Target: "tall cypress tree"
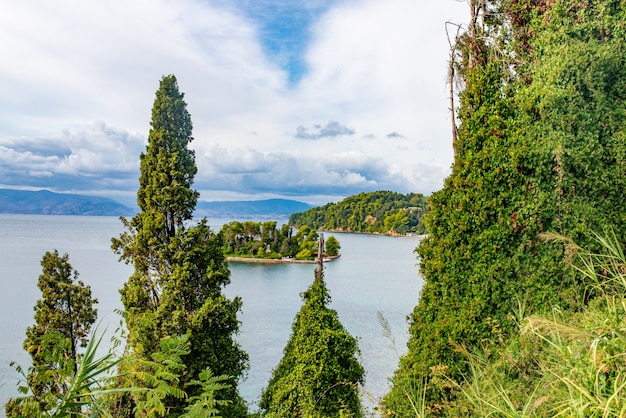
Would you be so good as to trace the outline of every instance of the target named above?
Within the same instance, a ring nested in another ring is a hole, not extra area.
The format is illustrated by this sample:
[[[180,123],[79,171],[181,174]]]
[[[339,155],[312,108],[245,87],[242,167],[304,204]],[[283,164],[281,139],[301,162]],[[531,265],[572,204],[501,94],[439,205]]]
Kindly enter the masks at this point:
[[[229,393],[220,396],[231,401],[225,416],[245,416],[246,408],[236,389],[237,382],[247,367],[247,355],[233,338],[239,329],[237,314],[241,307],[241,299],[227,299],[221,291],[230,282],[230,273],[223,254],[221,237],[211,231],[205,219],[192,226],[192,218],[199,193],[191,188],[196,174],[195,155],[188,147],[191,140],[192,123],[182,94],[179,90],[176,78],[172,75],[162,77],[152,111],[151,128],[145,153],[141,154],[139,189],[137,195],[140,212],[129,221],[124,219],[127,231],[113,241],[113,248],[126,262],[134,265],[135,271],[120,291],[124,308],[123,314],[128,330],[128,351],[147,359],[159,349],[159,342],[163,337],[187,334],[191,352],[184,357],[185,369],[179,379],[180,388],[197,377],[208,366],[214,374],[231,376]],[[172,400],[174,414],[185,406],[179,401]]]
[[[262,393],[260,405],[264,416],[292,418],[303,417],[362,417],[358,386],[364,384],[364,370],[358,360],[359,351],[356,339],[349,334],[340,322],[336,311],[328,307],[330,295],[324,281],[321,257],[319,262],[313,283],[302,295],[304,303],[297,315],[292,326],[292,334],[285,348],[283,357],[273,372],[267,387]],[[323,236],[320,240],[320,255],[323,248]]]
[[[588,248],[595,248],[586,235],[610,225],[622,234],[626,232],[622,197],[626,191],[624,171],[626,160],[624,87],[626,80],[624,51],[626,47],[624,4],[609,0],[580,3],[572,0],[541,1],[531,0],[472,0],[469,30],[459,38],[456,67],[465,87],[460,96],[458,135],[453,143],[456,153],[452,172],[441,190],[430,196],[432,210],[425,218],[428,235],[418,249],[421,273],[425,281],[420,299],[411,316],[409,349],[393,379],[393,389],[385,398],[386,406],[402,417],[413,412],[408,398],[416,394],[412,388],[416,382],[425,382],[429,412],[445,414],[446,406],[455,400],[455,385],[450,381],[462,382],[469,369],[459,346],[497,356],[502,343],[516,330],[513,319],[518,300],[524,303],[528,313],[545,311],[558,304],[563,310],[585,302],[577,279],[565,268],[563,246],[542,239],[545,233],[554,232],[570,236]]]

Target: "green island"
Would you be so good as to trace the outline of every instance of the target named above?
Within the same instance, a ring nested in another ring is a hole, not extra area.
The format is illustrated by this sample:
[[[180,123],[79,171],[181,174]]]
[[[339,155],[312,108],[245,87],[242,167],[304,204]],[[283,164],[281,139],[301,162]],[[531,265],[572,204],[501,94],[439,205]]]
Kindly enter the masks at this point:
[[[228,261],[239,262],[265,263],[269,264],[278,263],[315,263],[320,256],[320,242],[323,242],[321,258],[323,262],[335,260],[340,256],[339,251],[341,247],[339,241],[331,234],[325,241],[317,231],[305,225],[299,228],[295,233],[291,226],[284,224],[278,229],[276,221],[257,222],[253,221],[231,221],[230,223],[224,224],[220,232],[224,243],[223,249]]]

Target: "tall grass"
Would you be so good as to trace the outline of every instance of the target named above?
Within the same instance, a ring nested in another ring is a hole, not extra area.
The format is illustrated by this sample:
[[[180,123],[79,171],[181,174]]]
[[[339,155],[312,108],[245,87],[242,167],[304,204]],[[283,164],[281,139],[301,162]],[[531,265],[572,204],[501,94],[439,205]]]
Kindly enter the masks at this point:
[[[427,417],[426,394],[426,382],[423,380],[408,380],[402,387],[404,396],[408,399],[412,413],[415,418],[422,418]],[[400,353],[397,347],[396,341],[389,323],[382,313],[383,312],[377,311],[377,320],[382,329],[382,334],[390,343],[395,352],[398,359],[400,359]],[[394,415],[393,411],[387,410],[379,400],[378,411],[380,415],[385,416]]]
[[[587,306],[581,306],[578,313],[564,312],[555,307],[550,315],[520,316],[518,337],[513,338],[497,359],[489,359],[478,353],[466,353],[472,372],[465,384],[460,387],[467,403],[455,410],[455,415],[501,417],[626,417],[626,258],[621,244],[613,232],[609,231],[594,237],[603,249],[596,254],[575,246],[573,242],[554,236],[545,237],[549,239],[562,239],[566,244],[572,267],[582,274],[587,282]]]

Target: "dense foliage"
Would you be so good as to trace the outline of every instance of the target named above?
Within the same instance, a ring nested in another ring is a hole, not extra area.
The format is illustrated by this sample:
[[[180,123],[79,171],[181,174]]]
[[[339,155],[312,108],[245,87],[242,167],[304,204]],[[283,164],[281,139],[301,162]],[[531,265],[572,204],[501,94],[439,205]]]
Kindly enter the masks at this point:
[[[26,376],[26,385],[20,389],[28,396],[14,399],[7,403],[5,409],[8,417],[43,415],[55,410],[58,400],[67,394],[71,377],[77,372],[80,359],[79,348],[87,345],[89,331],[96,319],[98,313],[93,306],[98,300],[92,297],[90,288],[78,279],[78,273],[70,266],[68,253],[62,256],[56,251],[46,252],[41,261],[42,272],[38,280],[38,286],[41,292],[41,298],[35,304],[35,324],[27,328],[24,348],[31,357],[31,365]]]
[[[341,250],[341,246],[339,242],[335,236],[331,235],[325,240],[325,247],[326,253],[330,256],[337,256],[339,253],[340,248]]]
[[[312,260],[318,256],[319,233],[307,226],[300,227],[294,234],[293,228],[283,225],[278,229],[276,221],[259,222],[251,221],[233,221],[223,225],[220,233],[224,241],[224,253],[229,256],[248,257],[272,259],[289,258],[300,260]],[[336,256],[340,247],[338,240],[331,235],[325,245],[325,255]]]
[[[283,357],[273,372],[267,387],[263,390],[260,403],[263,416],[276,418],[319,417],[358,417],[362,416],[358,386],[364,384],[364,371],[358,360],[359,352],[356,339],[349,334],[340,322],[336,311],[328,307],[330,295],[324,281],[322,263],[319,263],[313,284],[302,295],[304,303],[297,315],[292,326],[292,334],[285,348]]]
[[[312,228],[333,231],[397,234],[402,235],[409,233],[424,234],[424,227],[421,220],[423,215],[428,211],[428,205],[425,197],[418,193],[403,194],[387,191],[378,191],[369,193],[361,193],[347,198],[337,203],[331,203],[299,213],[292,214],[289,219],[289,224],[298,227],[306,225]]]
[[[540,235],[551,230],[569,236],[593,250],[595,243],[587,238],[589,232],[611,224],[622,237],[626,231],[623,198],[626,188],[626,123],[626,89],[626,5],[619,1],[527,0],[491,1],[470,1],[471,17],[467,31],[457,39],[454,67],[464,88],[460,96],[454,167],[442,190],[431,195],[432,210],[424,217],[428,235],[419,247],[420,269],[425,281],[421,297],[411,317],[409,352],[403,357],[384,405],[401,417],[414,412],[406,394],[413,393],[415,382],[425,382],[428,413],[445,415],[457,402],[458,385],[471,370],[459,347],[495,352],[517,329],[512,315],[518,299],[523,299],[528,313],[540,313],[558,305],[564,310],[575,309],[585,302],[579,278],[565,268],[563,244],[541,241]]]
[[[626,312],[626,259],[621,242],[610,232],[596,239],[602,244],[599,254],[578,248],[574,243],[568,244],[571,261],[578,273],[585,281],[587,291],[593,300],[576,312],[566,311],[555,308],[549,314],[524,316],[524,301],[520,299],[518,330],[494,359],[479,352],[465,353],[471,365],[470,381],[461,388],[464,400],[454,412],[454,416],[493,416],[532,417],[562,416],[575,417],[626,417],[626,365],[622,359],[626,350],[626,325],[623,319]]]
[[[191,381],[190,385],[199,386],[199,394],[188,397],[187,393],[176,386],[179,380],[180,371],[185,368],[181,357],[189,353],[188,337],[184,335],[177,337],[166,337],[159,342],[160,351],[153,354],[151,360],[141,359],[132,354],[126,353],[121,357],[116,353],[118,339],[105,355],[97,356],[101,351],[102,334],[92,333],[82,353],[77,358],[73,372],[67,373],[61,376],[65,391],[55,394],[49,393],[44,395],[49,407],[42,411],[40,404],[43,398],[28,397],[11,400],[6,406],[7,416],[25,418],[116,417],[121,415],[117,403],[121,396],[142,393],[145,397],[134,406],[134,415],[138,417],[160,417],[169,414],[170,405],[166,403],[168,396],[180,399],[188,399],[188,404],[183,414],[177,416],[181,418],[219,417],[219,409],[230,404],[230,400],[219,399],[217,392],[228,388],[228,376],[213,376],[209,368],[201,372],[198,380]],[[123,370],[123,374],[114,374],[115,367]]]
[[[230,282],[230,273],[222,251],[223,243],[220,235],[212,232],[204,219],[193,225],[191,221],[199,193],[191,189],[196,172],[195,155],[187,147],[191,139],[191,119],[174,75],[161,79],[152,110],[151,128],[145,153],[141,154],[139,188],[137,195],[140,212],[129,221],[125,219],[126,232],[113,241],[113,249],[128,263],[132,263],[135,269],[133,274],[120,290],[124,307],[123,316],[128,327],[127,351],[137,358],[138,363],[152,360],[155,354],[162,351],[161,343],[165,337],[187,336],[190,352],[182,356],[182,367],[175,371],[180,374],[174,381],[179,391],[190,391],[190,395],[198,395],[198,388],[185,386],[197,380],[208,367],[215,375],[229,375],[228,388],[224,390],[224,399],[231,401],[222,413],[226,416],[243,416],[247,409],[236,389],[237,379],[241,377],[247,366],[247,357],[234,338],[239,329],[237,314],[241,307],[241,299],[228,299],[221,290]],[[144,392],[132,393],[132,402],[124,404],[117,415],[130,414],[133,407],[146,402]],[[185,399],[173,395],[168,393],[169,414],[179,414],[185,408]],[[147,366],[147,372],[154,372],[154,368]]]

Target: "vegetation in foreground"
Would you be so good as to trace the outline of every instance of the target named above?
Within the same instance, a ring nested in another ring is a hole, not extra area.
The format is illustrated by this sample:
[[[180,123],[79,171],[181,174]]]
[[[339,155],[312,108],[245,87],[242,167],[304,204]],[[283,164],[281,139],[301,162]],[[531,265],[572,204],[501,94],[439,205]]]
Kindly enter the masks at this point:
[[[66,397],[71,388],[68,382],[78,372],[81,363],[80,348],[87,346],[90,330],[96,319],[98,313],[94,307],[98,300],[92,297],[91,288],[78,279],[78,273],[71,266],[68,253],[61,256],[56,250],[52,252],[46,252],[41,261],[42,272],[38,280],[38,286],[41,292],[41,297],[35,304],[35,324],[27,329],[23,347],[31,356],[31,365],[26,373],[18,366],[18,371],[24,375],[24,385],[19,388],[24,397],[12,399],[5,406],[6,416],[36,416],[56,409],[58,400]]]
[[[359,351],[356,339],[349,334],[340,322],[336,311],[328,307],[331,297],[324,281],[323,263],[319,260],[313,283],[302,295],[303,304],[292,325],[292,334],[284,350],[284,356],[274,370],[267,386],[262,392],[260,404],[263,416],[275,418],[308,417],[359,417],[363,416],[359,391],[364,382],[365,372],[359,361]]]
[[[519,330],[514,314],[521,298],[529,315],[544,315],[556,306],[565,314],[582,309],[587,303],[582,279],[566,267],[566,247],[560,242],[542,241],[542,234],[553,232],[570,237],[589,251],[599,252],[598,243],[590,238],[591,232],[613,227],[618,237],[626,236],[623,197],[626,193],[626,96],[626,3],[612,0],[577,1],[496,0],[470,2],[470,26],[458,33],[450,69],[462,87],[454,142],[455,158],[451,173],[441,190],[430,196],[431,211],[424,216],[428,236],[419,246],[420,271],[425,281],[419,301],[411,316],[408,350],[394,376],[390,393],[385,398],[385,406],[399,416],[413,416],[414,410],[406,396],[417,382],[425,382],[426,412],[433,416],[455,415],[449,411],[459,402],[460,386],[471,372],[471,365],[457,347],[473,352],[480,350],[494,362],[500,350]]]
[[[127,230],[112,242],[112,248],[126,262],[134,265],[134,272],[120,291],[124,308],[122,315],[128,328],[126,339],[126,350],[129,356],[134,356],[150,372],[155,373],[156,369],[148,365],[156,354],[163,352],[162,342],[168,338],[186,337],[189,352],[180,356],[182,368],[175,370],[177,377],[168,383],[175,389],[165,397],[169,415],[181,414],[188,405],[186,398],[177,395],[182,392],[193,398],[200,395],[201,386],[193,385],[208,368],[212,374],[230,376],[223,396],[230,402],[221,411],[225,417],[240,417],[246,414],[247,408],[237,389],[237,383],[247,368],[247,355],[234,338],[239,329],[238,313],[242,304],[240,298],[228,299],[222,289],[230,282],[230,273],[222,249],[223,243],[220,235],[212,232],[205,219],[193,224],[192,219],[199,193],[191,188],[197,171],[194,152],[187,148],[192,139],[192,122],[175,76],[164,76],[160,83],[152,110],[152,119],[146,152],[140,155],[140,174],[137,200],[140,212],[130,220],[122,219]],[[141,391],[119,398],[116,416],[133,416],[137,406],[150,401]]]
[[[518,330],[508,342],[494,356],[478,351],[469,352],[458,346],[469,363],[471,372],[467,377],[467,382],[458,387],[462,395],[450,414],[454,416],[544,417],[549,416],[580,417],[626,417],[626,365],[623,358],[626,353],[626,262],[622,244],[611,231],[602,236],[596,236],[597,243],[601,245],[600,253],[591,253],[578,247],[571,242],[566,242],[575,271],[585,280],[587,303],[577,311],[565,311],[556,307],[544,315],[524,315],[524,300],[520,299],[516,314]]]
[[[591,234],[600,251],[596,253],[581,248],[568,238],[554,234],[544,234],[543,239],[564,244],[567,250],[567,264],[584,283],[587,302],[579,306],[577,310],[563,310],[555,306],[543,314],[527,314],[526,298],[522,297],[517,300],[516,310],[510,313],[517,327],[509,339],[495,350],[472,348],[459,344],[453,344],[466,363],[469,371],[458,383],[440,374],[438,380],[424,381],[413,381],[406,385],[405,399],[410,406],[406,413],[385,410],[386,416],[405,416],[422,417],[440,415],[455,417],[626,417],[626,365],[623,360],[626,353],[626,260],[623,244],[610,229],[602,235]],[[438,411],[429,404],[426,393],[444,387],[457,391],[458,395],[453,402],[448,403],[444,411]]]

